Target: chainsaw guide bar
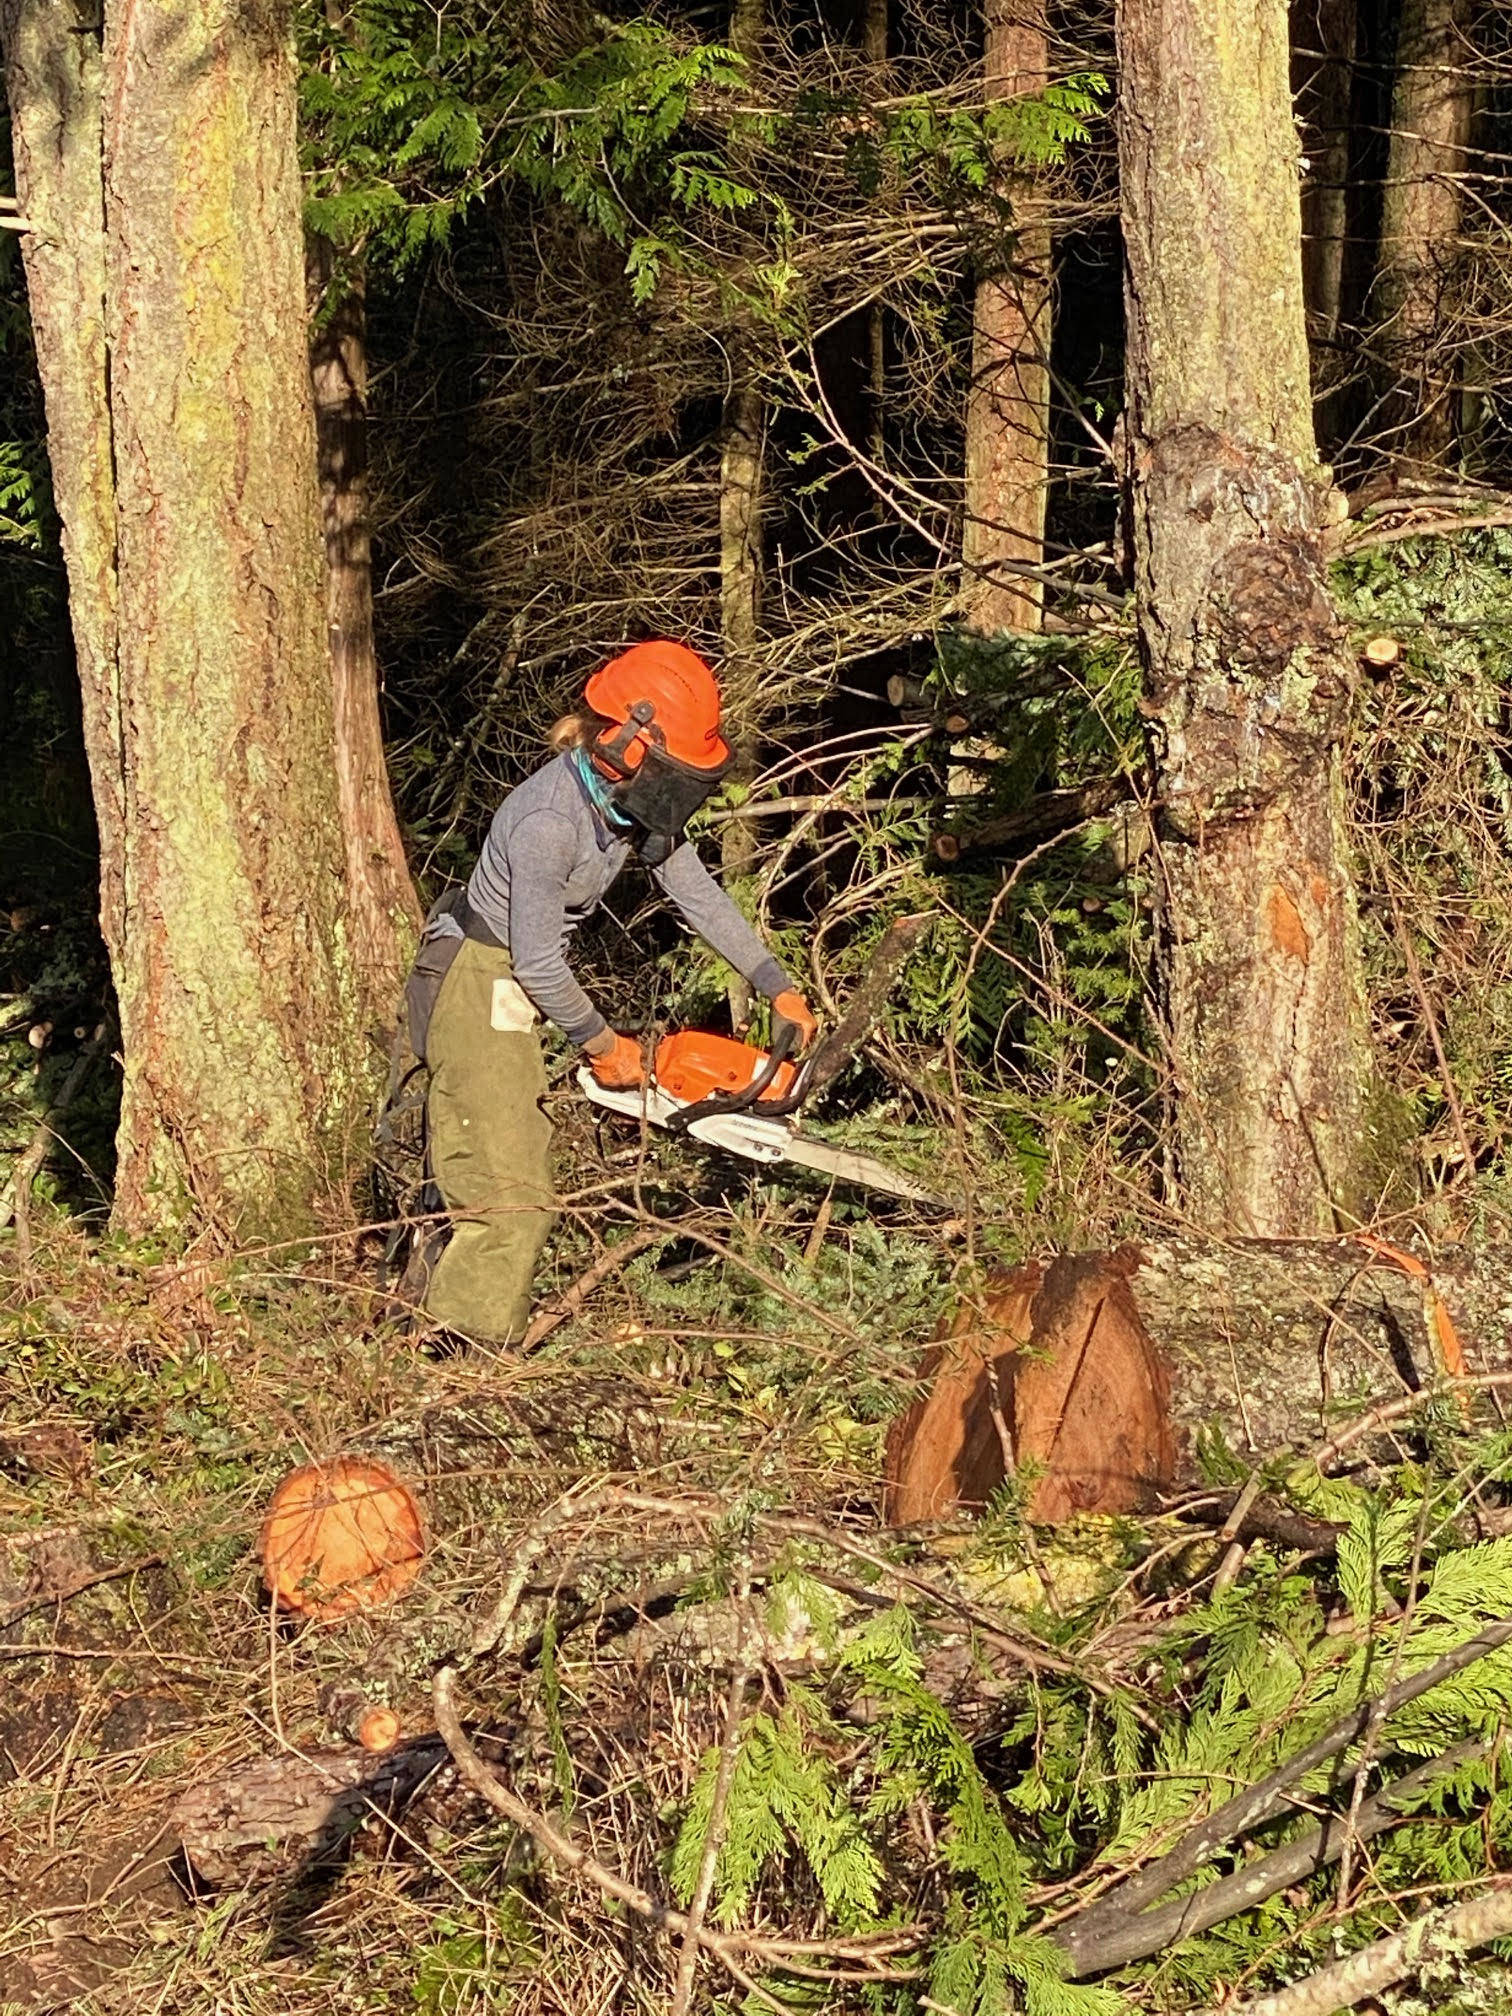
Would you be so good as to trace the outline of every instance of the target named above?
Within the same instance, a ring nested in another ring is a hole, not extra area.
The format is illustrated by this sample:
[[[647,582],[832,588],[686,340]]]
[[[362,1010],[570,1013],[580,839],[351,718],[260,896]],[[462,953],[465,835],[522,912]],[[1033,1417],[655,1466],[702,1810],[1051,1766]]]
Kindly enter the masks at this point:
[[[643,1085],[617,1091],[600,1085],[587,1064],[577,1070],[578,1085],[592,1102],[626,1118],[686,1134],[699,1142],[768,1167],[786,1161],[833,1178],[911,1201],[949,1209],[945,1202],[911,1178],[872,1157],[800,1133],[786,1114],[779,1118],[761,1113],[762,1101],[725,1111],[696,1112],[682,1125],[680,1116],[703,1105],[716,1104],[720,1094],[737,1100],[742,1090],[761,1078],[771,1060],[769,1054],[731,1039],[690,1030],[667,1038],[659,1045],[652,1077]],[[789,1065],[779,1064],[771,1082],[774,1103],[787,1107],[796,1089],[801,1098],[801,1078]]]

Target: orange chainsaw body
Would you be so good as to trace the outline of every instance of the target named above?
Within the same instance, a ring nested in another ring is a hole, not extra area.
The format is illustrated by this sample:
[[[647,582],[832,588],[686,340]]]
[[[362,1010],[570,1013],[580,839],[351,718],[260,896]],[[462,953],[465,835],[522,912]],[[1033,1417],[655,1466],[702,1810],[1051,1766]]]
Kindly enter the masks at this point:
[[[696,1030],[686,1030],[666,1036],[658,1046],[653,1070],[658,1087],[682,1105],[695,1104],[713,1095],[742,1092],[766,1066],[769,1054],[734,1039]],[[792,1087],[796,1074],[795,1066],[783,1061],[761,1098],[778,1100]]]

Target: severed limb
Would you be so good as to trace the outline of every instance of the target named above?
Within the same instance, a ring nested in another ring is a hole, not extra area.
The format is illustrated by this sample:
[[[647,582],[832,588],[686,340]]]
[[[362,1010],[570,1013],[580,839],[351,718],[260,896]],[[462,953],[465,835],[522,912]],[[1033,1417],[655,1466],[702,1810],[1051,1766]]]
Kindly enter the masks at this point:
[[[1242,2004],[1228,2004],[1223,2016],[1333,2016],[1413,1974],[1462,1956],[1475,1948],[1512,1934],[1512,1886],[1501,1885],[1457,1904],[1413,1918],[1401,1931],[1334,1962],[1279,1991]]]
[[[1283,1811],[1290,1801],[1291,1788],[1319,1766],[1331,1760],[1364,1735],[1368,1728],[1512,1640],[1512,1615],[1490,1623],[1482,1631],[1381,1695],[1363,1700],[1254,1787],[1232,1799],[1186,1833],[1167,1854],[1154,1861],[1049,1935],[1065,1948],[1084,1947],[1115,1924],[1125,1922],[1197,1872],[1219,1850]]]
[[[1072,1978],[1126,1965],[1204,1932],[1232,1915],[1251,1909],[1340,1859],[1346,1840],[1363,1844],[1402,1819],[1407,1805],[1438,1778],[1491,1751],[1494,1736],[1464,1741],[1380,1789],[1353,1814],[1332,1814],[1297,1837],[1205,1888],[1100,1928],[1095,1926],[1076,1939],[1076,1920],[1058,1938],[1068,1951]]]

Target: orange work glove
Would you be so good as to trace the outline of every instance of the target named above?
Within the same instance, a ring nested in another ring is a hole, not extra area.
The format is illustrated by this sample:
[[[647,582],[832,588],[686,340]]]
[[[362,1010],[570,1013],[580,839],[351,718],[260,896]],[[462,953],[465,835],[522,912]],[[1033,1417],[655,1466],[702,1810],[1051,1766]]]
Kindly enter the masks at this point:
[[[773,1035],[775,1041],[785,1023],[797,1029],[797,1049],[805,1049],[817,1034],[817,1022],[805,999],[797,991],[787,990],[775,997],[772,1004],[774,1016]]]
[[[605,1030],[587,1046],[590,1069],[598,1082],[607,1089],[630,1089],[644,1082],[645,1070],[641,1044],[636,1040],[611,1030]]]

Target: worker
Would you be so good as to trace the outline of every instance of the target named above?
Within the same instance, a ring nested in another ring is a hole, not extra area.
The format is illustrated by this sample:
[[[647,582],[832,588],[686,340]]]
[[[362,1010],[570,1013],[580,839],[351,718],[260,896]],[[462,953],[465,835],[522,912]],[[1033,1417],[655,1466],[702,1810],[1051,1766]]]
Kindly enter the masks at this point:
[[[775,1031],[793,1024],[797,1048],[813,1039],[815,1019],[783,968],[701,862],[683,828],[726,775],[732,757],[720,729],[720,696],[714,672],[691,648],[660,639],[627,648],[587,680],[584,710],[557,723],[550,740],[559,753],[508,795],[498,809],[464,895],[441,900],[427,921],[408,992],[411,1044],[430,1072],[427,1108],[430,1172],[451,1222],[451,1235],[423,1291],[429,1322],[474,1340],[517,1342],[527,1326],[533,1276],[554,1220],[540,1020],[550,1020],[584,1052],[593,1075],[607,1088],[634,1088],[646,1074],[641,1042],[612,1028],[575,978],[564,953],[570,934],[598,905],[633,854],[639,858],[691,928],[773,1005]]]

